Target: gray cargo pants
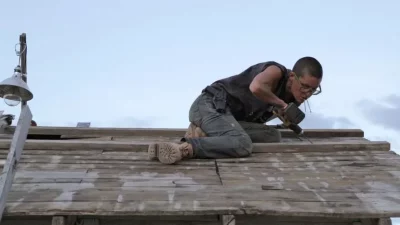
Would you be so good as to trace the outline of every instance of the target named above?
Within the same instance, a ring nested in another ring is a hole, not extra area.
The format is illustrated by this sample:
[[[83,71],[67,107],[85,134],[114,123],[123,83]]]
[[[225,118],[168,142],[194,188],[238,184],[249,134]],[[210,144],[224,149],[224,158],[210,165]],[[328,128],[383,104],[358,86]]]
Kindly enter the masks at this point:
[[[195,158],[220,158],[247,157],[252,153],[253,143],[263,143],[280,142],[281,136],[279,130],[264,124],[245,122],[238,122],[231,113],[229,108],[227,106],[226,113],[223,114],[216,111],[212,95],[208,93],[202,93],[193,103],[189,112],[189,120],[204,131],[207,135],[207,137],[194,138],[187,138],[186,141],[192,145]]]

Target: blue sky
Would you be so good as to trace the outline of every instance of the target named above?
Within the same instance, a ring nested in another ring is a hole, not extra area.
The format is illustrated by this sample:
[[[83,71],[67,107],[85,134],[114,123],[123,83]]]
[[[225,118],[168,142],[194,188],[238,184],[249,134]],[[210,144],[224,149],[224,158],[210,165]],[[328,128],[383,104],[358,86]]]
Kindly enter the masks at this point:
[[[217,79],[236,74],[253,64],[269,60],[275,60],[290,68],[298,58],[308,55],[318,58],[324,66],[323,94],[310,99],[312,114],[308,113],[304,127],[346,127],[350,124],[338,124],[338,121],[351,121],[352,127],[364,129],[368,137],[379,140],[390,140],[396,150],[400,143],[395,140],[400,131],[400,125],[392,128],[393,119],[382,115],[383,106],[373,107],[373,113],[366,115],[363,109],[392,95],[400,94],[397,87],[400,80],[395,69],[400,59],[400,29],[397,25],[399,4],[394,1],[384,1],[379,4],[375,1],[324,1],[303,1],[299,4],[292,1],[210,1],[149,1],[145,3],[137,1],[54,1],[42,0],[36,1],[6,2],[2,4],[0,16],[0,74],[5,77],[11,75],[17,62],[14,47],[20,33],[27,32],[28,48],[28,81],[35,97],[30,103],[36,121],[41,125],[74,125],[79,121],[92,121],[92,126],[145,127],[186,127],[188,123],[188,110],[192,102],[204,87]],[[400,108],[398,101],[394,101],[390,115],[396,115]],[[7,112],[18,114],[18,108],[11,108],[0,102]],[[315,123],[316,117],[324,122]]]
[[[298,58],[309,55],[318,58],[324,67],[323,93],[310,99],[312,114],[308,113],[304,126],[308,128],[361,128],[372,140],[389,140],[395,150],[400,150],[400,141],[396,140],[400,133],[400,124],[396,118],[400,111],[399,75],[396,67],[400,59],[400,16],[398,12],[400,2],[386,0],[381,2],[368,0],[338,1],[271,1],[204,0],[200,1],[127,1],[117,0],[55,1],[45,0],[3,1],[0,8],[0,73],[3,78],[11,75],[17,63],[14,48],[20,33],[27,32],[28,50],[28,83],[34,94],[34,98],[29,104],[39,125],[73,126],[79,121],[91,121],[93,126],[144,127],[188,127],[188,109],[203,87],[218,79],[236,74],[255,63],[271,60],[277,61],[290,68]],[[19,108],[10,108],[0,101],[0,107],[9,113],[19,114]]]

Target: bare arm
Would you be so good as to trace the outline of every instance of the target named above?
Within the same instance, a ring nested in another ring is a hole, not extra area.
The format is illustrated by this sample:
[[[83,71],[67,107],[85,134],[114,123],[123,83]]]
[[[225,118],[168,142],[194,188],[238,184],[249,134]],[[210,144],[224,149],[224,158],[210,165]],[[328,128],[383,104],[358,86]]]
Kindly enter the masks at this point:
[[[278,83],[282,76],[282,73],[279,67],[273,65],[268,67],[264,71],[260,73],[255,77],[250,85],[250,90],[256,97],[269,104],[276,106],[280,108],[284,108],[288,105],[284,101],[275,95],[272,90],[276,88]]]

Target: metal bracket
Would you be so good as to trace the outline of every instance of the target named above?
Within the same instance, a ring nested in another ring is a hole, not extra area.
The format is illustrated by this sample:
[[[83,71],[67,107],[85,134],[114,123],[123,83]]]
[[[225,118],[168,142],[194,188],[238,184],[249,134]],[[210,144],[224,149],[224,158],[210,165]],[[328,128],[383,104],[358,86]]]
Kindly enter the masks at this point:
[[[89,128],[91,124],[91,122],[78,122],[76,127],[83,128]]]

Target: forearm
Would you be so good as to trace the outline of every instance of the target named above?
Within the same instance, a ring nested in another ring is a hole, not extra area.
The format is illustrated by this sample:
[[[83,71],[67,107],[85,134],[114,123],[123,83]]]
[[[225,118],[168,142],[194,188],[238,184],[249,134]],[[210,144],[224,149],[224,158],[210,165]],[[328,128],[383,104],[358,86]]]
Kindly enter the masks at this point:
[[[284,108],[287,104],[281,99],[274,94],[271,89],[268,85],[264,85],[256,88],[255,89],[253,92],[254,95],[261,100],[266,103],[277,107],[280,108]]]

